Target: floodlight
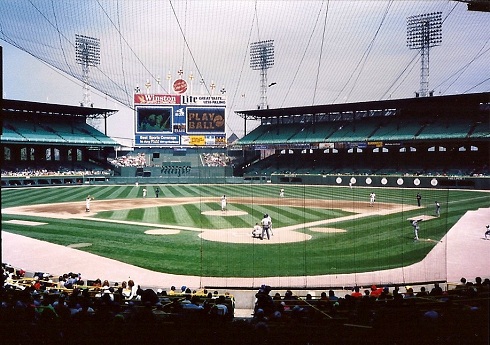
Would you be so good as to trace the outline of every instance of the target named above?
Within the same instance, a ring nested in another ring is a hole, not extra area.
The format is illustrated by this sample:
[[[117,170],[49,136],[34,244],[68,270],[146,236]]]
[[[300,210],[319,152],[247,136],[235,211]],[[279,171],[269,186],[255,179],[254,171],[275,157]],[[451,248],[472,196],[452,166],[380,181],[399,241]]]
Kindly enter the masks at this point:
[[[84,85],[84,97],[81,106],[93,106],[90,100],[89,79],[89,67],[94,67],[100,64],[100,39],[77,34],[75,36],[76,62],[82,66],[82,74]]]
[[[417,93],[422,97],[426,97],[430,95],[428,84],[429,72],[429,51],[431,47],[437,46],[442,43],[442,12],[431,13],[412,16],[407,18],[407,46],[411,49],[415,49],[420,50],[421,58],[420,91]]]
[[[250,48],[250,67],[254,70],[260,70],[261,76],[261,82],[260,93],[261,93],[259,109],[265,109],[268,107],[267,102],[267,69],[271,68],[274,64],[274,40],[265,40],[251,43]]]

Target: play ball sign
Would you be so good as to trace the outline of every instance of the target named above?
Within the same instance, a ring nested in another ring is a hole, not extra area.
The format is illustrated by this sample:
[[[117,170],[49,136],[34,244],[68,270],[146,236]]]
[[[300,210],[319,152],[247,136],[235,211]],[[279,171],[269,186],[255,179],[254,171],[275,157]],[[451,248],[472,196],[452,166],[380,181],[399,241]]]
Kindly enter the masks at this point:
[[[174,81],[173,85],[173,89],[176,93],[181,94],[185,93],[187,90],[187,83],[185,80],[181,79],[178,79]]]

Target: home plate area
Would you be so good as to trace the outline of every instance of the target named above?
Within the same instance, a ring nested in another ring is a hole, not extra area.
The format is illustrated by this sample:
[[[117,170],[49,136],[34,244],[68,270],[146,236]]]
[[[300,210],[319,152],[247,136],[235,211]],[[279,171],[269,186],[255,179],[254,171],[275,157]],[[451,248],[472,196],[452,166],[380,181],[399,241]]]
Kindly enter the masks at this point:
[[[228,243],[260,244],[269,244],[290,243],[310,240],[313,236],[290,230],[273,229],[273,236],[272,234],[268,240],[266,236],[262,241],[261,239],[252,237],[252,228],[237,228],[235,229],[207,230],[199,234],[199,237],[205,240]]]

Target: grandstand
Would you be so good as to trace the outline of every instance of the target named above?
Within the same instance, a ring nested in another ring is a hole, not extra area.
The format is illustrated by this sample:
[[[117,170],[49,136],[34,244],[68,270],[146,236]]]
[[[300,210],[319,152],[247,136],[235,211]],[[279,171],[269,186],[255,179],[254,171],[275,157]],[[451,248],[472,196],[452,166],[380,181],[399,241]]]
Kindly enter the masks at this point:
[[[443,178],[448,176],[473,177],[489,176],[490,93],[474,94],[353,103],[265,110],[237,111],[246,120],[260,120],[261,124],[237,142],[248,154],[249,162],[244,163],[238,173],[247,178],[265,174],[273,182],[292,181],[285,175],[295,174],[293,182],[320,183],[316,180],[298,175],[337,175],[341,174],[362,175],[416,175],[420,179],[424,176],[438,176]],[[471,186],[489,188],[488,184],[472,180]],[[265,150],[274,151],[272,155],[259,154]]]
[[[116,141],[87,124],[87,118],[101,118],[106,119],[117,111],[107,109],[89,108],[13,100],[2,100],[2,128],[1,141],[3,149],[2,162],[2,186],[13,185],[22,185],[84,183],[84,175],[105,179],[110,167],[106,162],[109,155],[113,154],[114,150],[118,145]]]

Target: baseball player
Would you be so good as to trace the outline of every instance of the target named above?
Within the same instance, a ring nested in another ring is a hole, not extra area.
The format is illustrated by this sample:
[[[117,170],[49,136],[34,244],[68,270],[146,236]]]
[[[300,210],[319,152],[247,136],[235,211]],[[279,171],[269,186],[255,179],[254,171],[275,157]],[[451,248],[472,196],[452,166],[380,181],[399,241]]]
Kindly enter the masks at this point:
[[[484,236],[485,234],[485,239],[488,239],[488,236],[490,236],[490,225],[486,225],[486,230]]]
[[[282,188],[281,187],[279,195],[281,198],[284,197],[284,189]]]
[[[417,241],[419,240],[418,233],[419,229],[420,231],[419,225],[417,220],[413,220],[412,223],[412,225],[414,229],[414,233],[415,235],[414,240],[418,240]]]
[[[254,238],[258,238],[262,239],[262,228],[259,223],[256,223],[252,231],[252,237]]]
[[[376,196],[374,192],[373,191],[370,195],[370,206],[372,207],[374,205]]]
[[[93,199],[94,198],[90,196],[90,195],[88,195],[85,201],[86,201],[86,212],[90,212],[91,199],[92,201]]]
[[[143,195],[143,198],[146,198],[147,194],[147,189],[145,188],[144,187],[142,191],[143,193],[142,197]]]
[[[267,235],[267,239],[270,240],[270,233],[272,225],[272,223],[271,219],[268,214],[264,214],[264,216],[261,222],[262,228],[261,240],[262,239],[264,239],[264,235]]]
[[[226,195],[223,195],[221,199],[221,210],[224,211],[226,210],[227,206],[227,202]]]
[[[435,201],[435,208],[436,216],[439,217],[440,215],[440,203],[437,201]]]

